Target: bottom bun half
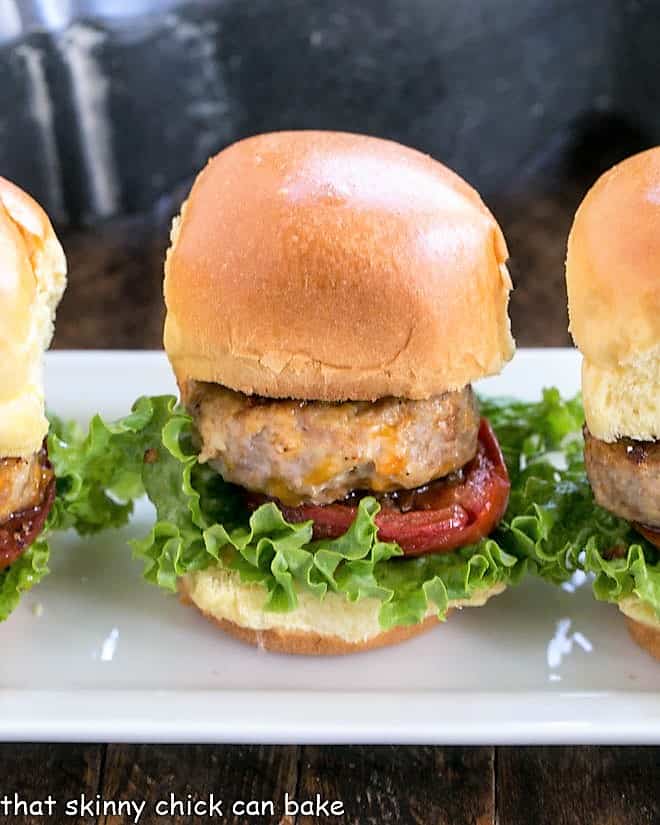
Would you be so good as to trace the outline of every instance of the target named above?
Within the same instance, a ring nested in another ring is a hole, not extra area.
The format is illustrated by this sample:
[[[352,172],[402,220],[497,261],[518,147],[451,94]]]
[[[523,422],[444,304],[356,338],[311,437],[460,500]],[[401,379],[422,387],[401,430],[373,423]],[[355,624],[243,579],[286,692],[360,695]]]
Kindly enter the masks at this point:
[[[660,660],[660,622],[651,607],[634,597],[630,597],[621,601],[619,606],[625,617],[628,630],[631,636],[636,643],[656,659]]]
[[[189,574],[180,580],[180,592],[184,601],[195,606],[209,619],[218,624],[220,628],[241,641],[275,652],[308,655],[337,655],[364,651],[404,641],[431,629],[439,623],[435,609],[431,606],[422,622],[415,625],[400,626],[385,630],[380,627],[378,619],[381,603],[378,599],[363,599],[357,602],[349,602],[344,596],[330,592],[321,600],[309,592],[298,591],[298,608],[285,613],[270,612],[263,609],[265,591],[260,585],[241,582],[238,573],[217,567]],[[505,584],[498,583],[490,588],[475,593],[471,599],[450,601],[449,610],[472,606],[481,606],[505,589]]]

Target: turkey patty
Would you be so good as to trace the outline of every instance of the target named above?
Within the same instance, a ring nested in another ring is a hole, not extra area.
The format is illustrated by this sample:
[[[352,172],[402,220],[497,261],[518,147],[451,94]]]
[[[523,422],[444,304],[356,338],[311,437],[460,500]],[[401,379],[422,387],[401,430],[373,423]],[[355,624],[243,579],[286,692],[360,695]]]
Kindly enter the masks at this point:
[[[601,506],[622,518],[660,529],[660,442],[642,442],[624,438],[612,443],[606,443],[594,437],[585,426],[585,461],[586,469],[596,500]]]
[[[394,398],[336,403],[272,399],[244,395],[215,384],[190,382],[185,393],[187,406],[195,421],[201,440],[200,462],[209,462],[226,480],[275,498],[290,506],[306,503],[326,504],[342,498],[354,489],[367,489],[379,492],[416,488],[464,466],[476,454],[479,415],[475,398],[470,387],[428,399],[415,401]]]
[[[0,525],[12,515],[36,505],[40,501],[43,491],[43,470],[39,452],[27,458],[0,458]]]

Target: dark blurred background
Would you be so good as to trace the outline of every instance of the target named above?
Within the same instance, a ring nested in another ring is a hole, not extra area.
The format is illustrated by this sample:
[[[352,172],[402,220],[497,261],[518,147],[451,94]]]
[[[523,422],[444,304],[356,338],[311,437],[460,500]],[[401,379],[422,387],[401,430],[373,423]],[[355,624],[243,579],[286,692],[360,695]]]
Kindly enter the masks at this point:
[[[387,137],[429,152],[476,185],[502,225],[509,244],[516,291],[512,304],[513,329],[521,345],[559,345],[568,343],[563,270],[566,237],[576,205],[596,177],[615,161],[660,141],[660,3],[649,0],[461,0],[223,0],[181,3],[159,0],[0,0],[0,172],[30,191],[51,214],[69,256],[70,286],[58,319],[56,345],[70,347],[156,347],[160,346],[162,262],[171,218],[207,157],[236,139],[262,131],[295,128],[343,129]]]

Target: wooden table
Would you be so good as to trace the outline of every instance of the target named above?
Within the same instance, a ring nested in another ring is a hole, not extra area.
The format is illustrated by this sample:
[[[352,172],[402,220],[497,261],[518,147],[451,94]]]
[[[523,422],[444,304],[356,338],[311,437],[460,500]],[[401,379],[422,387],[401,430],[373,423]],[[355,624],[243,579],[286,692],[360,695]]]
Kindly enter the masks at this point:
[[[228,800],[282,800],[285,791],[298,800],[319,794],[344,803],[344,817],[284,817],[280,808],[275,818],[224,817],[226,822],[324,823],[415,823],[419,825],[504,824],[561,825],[660,824],[660,748],[582,747],[376,747],[61,745],[0,745],[0,795],[17,793],[27,799],[44,799],[50,793],[60,801],[81,795],[154,801],[174,792],[180,800],[191,794],[202,799],[211,791]],[[159,348],[162,321],[161,274],[169,218],[185,187],[149,215],[115,221],[89,231],[63,235],[70,262],[70,287],[59,314],[56,347]],[[504,227],[513,256],[512,269],[518,288],[512,303],[513,330],[521,346],[568,344],[563,279],[564,244],[578,192],[544,192],[505,199],[494,209]],[[0,822],[118,823],[131,821],[123,818],[1,818]],[[163,819],[148,805],[140,823],[193,822],[193,818]]]
[[[50,794],[62,803],[86,793],[87,798],[147,800],[141,825],[208,821],[182,817],[166,819],[156,816],[153,803],[172,794],[185,801],[187,793],[204,800],[211,792],[226,800],[274,800],[277,804],[275,817],[250,819],[225,812],[224,823],[250,822],[307,825],[311,823],[433,825],[623,825],[656,825],[660,820],[660,802],[658,798],[659,754],[658,748],[530,747],[523,748],[403,747],[233,746],[55,745],[0,745],[0,794],[18,792],[23,799],[44,799]],[[285,792],[297,800],[313,799],[318,792],[325,799],[343,801],[345,813],[342,817],[282,816],[281,802]],[[132,821],[128,818],[81,817],[46,820],[73,824],[98,822],[108,825]],[[26,817],[3,820],[0,814],[0,822],[44,823],[44,819]]]

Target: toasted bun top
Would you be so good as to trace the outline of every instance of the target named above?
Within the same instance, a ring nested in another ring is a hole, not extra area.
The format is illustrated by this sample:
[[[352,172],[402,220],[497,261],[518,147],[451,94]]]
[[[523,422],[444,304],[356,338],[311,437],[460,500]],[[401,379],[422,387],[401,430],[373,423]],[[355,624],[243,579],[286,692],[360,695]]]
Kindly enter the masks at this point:
[[[44,399],[42,369],[42,355],[52,339],[54,312],[66,284],[66,264],[63,252],[46,214],[32,198],[7,180],[0,178],[0,457],[29,455],[39,449],[48,427],[44,412]]]
[[[507,250],[500,228],[475,191],[457,175],[422,153],[385,140],[344,133],[300,131],[261,135],[236,143],[212,158],[198,177],[173,229],[165,276],[165,347],[180,382],[192,378],[219,383],[243,392],[269,396],[330,400],[371,399],[388,395],[418,399],[461,387],[480,377],[498,372],[514,352],[506,306],[511,284],[505,265]]]
[[[602,367],[613,366],[632,360],[660,345],[660,146],[629,158],[602,175],[588,193],[577,211],[568,241],[567,272],[571,332],[579,348],[590,361]]]
[[[605,173],[587,194],[577,212],[569,238],[566,268],[571,332],[584,357],[583,384],[587,421],[593,434],[609,442],[623,435],[646,440],[660,436],[660,261],[660,147],[632,156]]]

